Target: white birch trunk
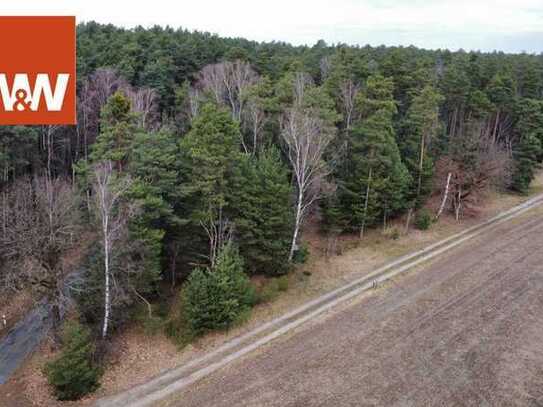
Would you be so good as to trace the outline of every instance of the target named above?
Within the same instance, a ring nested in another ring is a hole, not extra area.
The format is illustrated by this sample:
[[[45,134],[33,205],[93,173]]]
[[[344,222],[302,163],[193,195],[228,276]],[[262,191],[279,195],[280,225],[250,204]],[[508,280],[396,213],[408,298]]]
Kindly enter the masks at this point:
[[[104,290],[105,288],[104,311],[104,318],[102,332],[102,338],[106,338],[108,331],[111,307],[110,288],[109,255],[108,226],[107,218],[103,221],[104,243],[104,251],[105,283]]]
[[[450,183],[452,173],[449,172],[447,178],[444,195],[440,206],[435,218],[435,220],[439,219],[445,207],[448,198]]]
[[[298,196],[296,214],[295,221],[295,225],[293,235],[289,257],[289,262],[292,261],[295,250],[301,222],[302,213],[302,209],[303,195],[302,191],[300,189]]]

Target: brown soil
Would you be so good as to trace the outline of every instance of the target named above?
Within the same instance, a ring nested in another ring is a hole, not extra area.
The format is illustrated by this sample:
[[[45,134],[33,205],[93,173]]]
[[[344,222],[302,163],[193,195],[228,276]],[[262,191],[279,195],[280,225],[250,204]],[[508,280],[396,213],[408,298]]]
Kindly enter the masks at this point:
[[[537,406],[543,404],[543,270],[543,211],[539,210],[518,221],[501,225],[491,232],[455,250],[429,266],[398,279],[384,287],[272,344],[259,352],[231,365],[184,391],[163,406],[369,406],[508,406]]]
[[[11,294],[11,293],[0,300],[0,340],[10,330],[27,311],[31,309],[34,304],[34,302],[31,296],[28,292],[18,292],[20,293]],[[6,325],[4,326],[2,319],[3,314],[6,318]]]
[[[362,242],[355,236],[342,236],[338,245],[339,256],[326,257],[326,240],[319,233],[315,223],[309,224],[303,237],[310,247],[310,260],[289,275],[289,289],[273,302],[256,307],[246,323],[227,332],[216,332],[208,335],[181,350],[177,350],[168,338],[161,334],[150,337],[137,327],[129,328],[114,339],[113,347],[118,350],[103,378],[101,388],[87,400],[77,403],[59,403],[53,399],[41,373],[41,366],[54,356],[45,344],[8,383],[0,386],[0,393],[10,393],[12,398],[0,398],[0,406],[51,406],[88,405],[97,398],[117,393],[148,380],[161,371],[181,365],[186,361],[203,354],[232,338],[286,312],[296,306],[369,272],[396,257],[446,237],[527,199],[515,195],[494,193],[489,196],[484,208],[477,217],[467,218],[458,223],[451,216],[444,216],[428,231],[422,232],[414,230],[396,240],[391,240],[388,233],[383,234],[381,229],[370,230]],[[534,183],[533,193],[541,192],[543,184],[543,172]],[[404,223],[401,219],[389,224],[389,231],[394,228],[402,231]],[[257,284],[265,284],[259,280]]]

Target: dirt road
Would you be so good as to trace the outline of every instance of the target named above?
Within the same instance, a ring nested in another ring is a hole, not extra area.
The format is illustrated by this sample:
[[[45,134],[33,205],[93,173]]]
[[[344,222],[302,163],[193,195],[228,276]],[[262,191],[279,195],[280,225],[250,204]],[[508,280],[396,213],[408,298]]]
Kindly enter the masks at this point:
[[[343,309],[312,324],[213,374],[159,405],[164,406],[252,406],[479,406],[543,406],[543,218],[539,215],[505,224],[444,256],[422,269],[401,277]]]

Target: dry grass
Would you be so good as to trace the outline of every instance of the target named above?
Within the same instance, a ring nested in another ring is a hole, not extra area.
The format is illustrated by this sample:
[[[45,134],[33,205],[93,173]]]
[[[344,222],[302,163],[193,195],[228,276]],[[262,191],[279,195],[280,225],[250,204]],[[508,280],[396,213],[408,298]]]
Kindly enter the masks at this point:
[[[310,224],[304,232],[304,240],[308,243],[310,252],[309,260],[289,275],[289,290],[281,293],[275,301],[256,306],[247,322],[226,332],[211,333],[180,350],[162,333],[149,337],[139,326],[132,327],[116,337],[113,342],[114,356],[102,380],[102,386],[93,396],[76,405],[86,405],[96,398],[116,393],[148,380],[165,369],[172,368],[202,354],[232,338],[284,313],[292,308],[365,274],[401,255],[426,246],[490,217],[529,198],[507,193],[491,193],[486,198],[484,207],[477,216],[456,222],[452,216],[445,215],[427,231],[419,231],[412,229],[408,235],[404,235],[395,240],[390,238],[390,232],[385,233],[380,229],[370,230],[362,241],[356,236],[342,236],[338,245],[341,255],[330,257],[325,256],[326,241],[318,232],[316,224]],[[52,356],[49,352],[37,352],[17,376],[17,382],[30,399],[38,403],[33,405],[58,406],[49,394],[44,379],[37,367],[41,365]],[[539,173],[530,195],[543,192],[543,173]],[[404,220],[400,219],[389,224],[388,231],[394,228],[403,230]]]
[[[160,406],[226,406],[362,405],[385,406],[407,405],[420,406],[528,406],[540,399],[543,325],[541,321],[542,273],[538,266],[543,259],[543,253],[539,250],[543,242],[541,210],[541,206],[497,227],[425,265],[422,272],[409,272],[390,281],[386,286],[357,297],[349,308],[336,309],[282,337],[272,345],[260,347],[257,352],[230,364],[227,368],[212,374],[163,401]]]

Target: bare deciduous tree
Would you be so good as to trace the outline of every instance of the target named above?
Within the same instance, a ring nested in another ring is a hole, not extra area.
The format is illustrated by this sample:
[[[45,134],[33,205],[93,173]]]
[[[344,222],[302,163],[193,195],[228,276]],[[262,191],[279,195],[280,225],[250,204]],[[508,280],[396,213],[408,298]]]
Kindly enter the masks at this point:
[[[217,104],[228,106],[232,114],[232,118],[240,123],[244,119],[248,93],[250,87],[259,81],[259,77],[250,64],[239,60],[234,61],[227,61],[215,64],[207,65],[199,72],[196,87],[205,93],[210,94]]]
[[[258,83],[260,79],[249,63],[238,60],[207,65],[199,72],[195,86],[188,91],[190,115],[193,119],[198,113],[200,102],[207,96],[212,98],[216,104],[226,106],[231,112],[232,118],[241,124],[243,129],[249,130],[252,137],[252,153],[257,150],[258,141],[266,118],[262,107],[255,98],[251,98],[250,92],[253,86]],[[249,153],[250,149],[242,133],[240,142],[245,152]]]
[[[127,89],[127,95],[131,101],[133,111],[138,113],[140,127],[147,130],[156,130],[159,124],[158,95],[157,91],[151,88],[145,87],[144,88],[134,89]]]
[[[200,97],[201,99],[200,91],[196,88],[191,88],[188,90],[189,106],[189,114],[190,120],[194,120],[194,118],[198,115],[200,106]]]
[[[47,159],[46,164],[47,177],[51,178],[53,174],[52,173],[52,163],[54,154],[55,144],[55,139],[54,135],[60,127],[56,125],[46,125],[41,128],[42,132],[41,133],[42,148],[46,151],[46,155]]]
[[[437,189],[449,187],[448,199],[457,220],[464,214],[476,214],[478,206],[490,187],[506,188],[510,182],[511,166],[511,159],[506,146],[496,143],[494,137],[485,131],[483,123],[474,123],[460,141],[462,145],[449,154],[440,158],[436,164],[436,175]],[[449,178],[450,173],[450,182],[444,181]]]
[[[252,137],[251,153],[254,155],[257,153],[260,142],[262,137],[262,133],[263,129],[267,122],[268,118],[262,106],[258,101],[254,99],[250,99],[247,104],[247,108],[246,110],[244,124],[249,128],[249,132]],[[242,142],[245,152],[249,152],[245,142]]]
[[[319,62],[320,73],[321,75],[321,80],[323,81],[328,77],[332,64],[329,56],[324,56]]]
[[[209,217],[205,222],[201,222],[201,225],[205,230],[209,240],[209,262],[212,267],[215,265],[217,258],[223,247],[231,241],[233,233],[233,225],[229,220],[224,218],[222,208],[217,211],[209,210]]]
[[[342,110],[342,113],[344,118],[345,130],[347,134],[350,132],[352,124],[355,114],[356,98],[360,90],[360,86],[351,79],[348,79],[341,83],[340,88],[340,93],[339,93]]]
[[[225,69],[224,64],[220,63],[216,64],[211,64],[204,67],[199,73],[197,79],[197,86],[205,92],[207,92],[211,94],[217,104],[222,104],[225,100]]]
[[[0,214],[4,228],[0,240],[0,260],[3,264],[2,286],[4,290],[20,290],[30,286],[37,300],[45,299],[53,308],[53,324],[57,326],[67,300],[64,282],[67,272],[63,257],[66,253],[78,241],[78,197],[70,183],[64,179],[53,179],[47,176],[32,178],[19,178],[6,192],[7,198]]]
[[[286,150],[295,178],[297,194],[296,199],[295,222],[289,258],[291,261],[296,248],[300,229],[309,209],[321,196],[321,190],[322,184],[330,170],[323,158],[325,151],[333,137],[333,133],[317,114],[308,110],[303,110],[298,105],[287,111],[282,118],[281,133]]]
[[[104,315],[102,327],[102,338],[107,337],[111,315],[112,304],[111,287],[111,283],[113,276],[111,264],[114,252],[117,248],[117,243],[126,237],[128,221],[136,212],[137,206],[123,201],[124,196],[132,184],[132,180],[128,177],[117,177],[113,170],[113,166],[111,161],[104,161],[95,165],[93,169],[93,191],[95,199],[95,208],[100,227],[102,248],[104,259]]]
[[[82,83],[81,89],[78,93],[78,119],[77,134],[78,140],[77,144],[82,144],[83,153],[86,160],[89,153],[88,149],[89,145],[93,143],[98,135],[99,131],[100,113],[102,108],[112,94],[121,89],[126,90],[130,89],[129,84],[117,74],[117,72],[108,68],[99,68]]]

